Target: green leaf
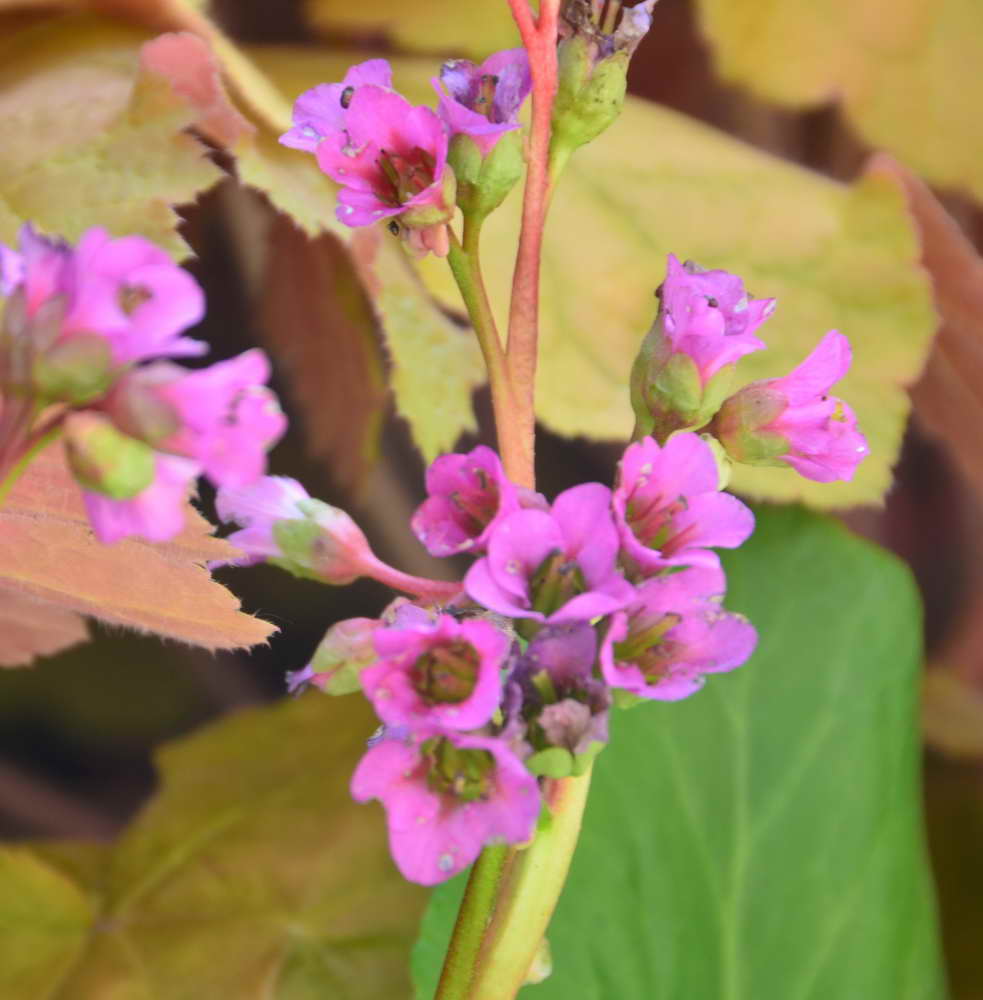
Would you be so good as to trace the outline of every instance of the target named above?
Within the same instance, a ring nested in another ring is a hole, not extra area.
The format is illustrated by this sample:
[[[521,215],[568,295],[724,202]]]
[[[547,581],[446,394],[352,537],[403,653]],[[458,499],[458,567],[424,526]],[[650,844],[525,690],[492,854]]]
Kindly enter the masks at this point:
[[[938,186],[963,186],[978,197],[983,196],[983,131],[979,126],[978,109],[983,90],[979,68],[980,42],[983,37],[983,5],[974,0],[907,0],[900,4],[887,0],[775,0],[764,5],[759,0],[702,0],[698,5],[702,29],[713,45],[720,73],[727,81],[744,85],[765,99],[799,107],[817,106],[838,99],[848,119],[870,146],[890,150]]]
[[[0,851],[0,994],[7,1000],[165,997],[169,999],[217,997],[293,1000],[329,996],[334,1000],[385,1000],[405,994],[408,949],[424,895],[398,875],[389,858],[380,810],[353,804],[348,793],[349,776],[376,723],[363,699],[328,699],[315,695],[235,715],[165,749],[159,756],[164,788],[113,846],[94,852],[87,844]]]
[[[611,744],[598,759],[581,840],[550,933],[555,971],[545,983],[521,992],[531,1000],[695,1000],[819,1000],[857,997],[866,1000],[938,1000],[942,995],[934,906],[922,839],[916,706],[921,643],[918,599],[909,573],[898,561],[821,517],[795,509],[761,509],[756,533],[745,548],[725,558],[730,584],[727,606],[750,616],[761,636],[753,659],[734,674],[712,677],[704,690],[684,702],[645,705],[613,718]],[[437,954],[450,926],[427,915],[414,969],[418,997],[427,997],[440,967],[420,958]],[[441,906],[454,887],[437,890],[432,906]]]
[[[207,158],[204,146],[184,131],[196,116],[161,77],[137,71],[138,46],[147,35],[94,17],[58,17],[16,34],[0,46],[0,127],[5,139],[0,151],[0,241],[11,242],[21,221],[32,220],[42,229],[74,240],[91,225],[102,225],[114,233],[141,233],[181,257],[188,253],[186,244],[175,232],[179,219],[171,206],[192,200],[223,175]]]

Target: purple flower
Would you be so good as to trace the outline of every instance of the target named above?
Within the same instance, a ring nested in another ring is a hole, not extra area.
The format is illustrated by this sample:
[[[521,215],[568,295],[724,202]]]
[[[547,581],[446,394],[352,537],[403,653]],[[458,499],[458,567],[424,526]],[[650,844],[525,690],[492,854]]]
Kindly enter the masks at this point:
[[[412,517],[412,528],[417,537],[433,556],[446,556],[464,551],[483,552],[489,536],[495,525],[506,515],[520,509],[517,488],[506,478],[499,458],[491,449],[479,445],[467,454],[449,454],[437,458],[426,471],[427,498]]]
[[[502,691],[500,673],[511,649],[511,638],[487,621],[474,619],[458,623],[451,615],[442,615],[435,624],[402,629],[378,628],[374,634],[375,649],[382,659],[361,673],[362,688],[386,724],[428,725],[462,730],[475,729],[490,721],[500,702]]]
[[[694,360],[704,386],[722,367],[737,361],[743,355],[765,348],[765,344],[753,334],[775,309],[775,299],[749,299],[740,278],[722,270],[703,270],[691,262],[681,264],[673,254],[669,254],[666,278],[661,289],[661,326],[674,353],[685,353]]]
[[[487,555],[472,566],[465,579],[465,589],[471,598],[491,610],[513,617],[553,622],[588,620],[623,607],[631,598],[633,589],[615,568],[619,537],[610,513],[611,491],[597,483],[586,483],[559,494],[549,512],[529,508],[507,515],[495,526],[489,538]]]
[[[806,478],[821,482],[851,479],[858,465],[869,453],[867,441],[858,429],[854,411],[842,400],[829,394],[829,390],[850,369],[852,354],[849,339],[835,331],[830,331],[804,361],[789,374],[781,378],[760,381],[745,387],[725,402],[715,422],[717,433],[732,458],[753,464],[790,465]]]
[[[670,566],[689,565],[717,565],[717,556],[707,550],[713,546],[731,548],[740,545],[753,531],[754,519],[749,509],[733,496],[719,491],[717,462],[709,445],[693,432],[676,433],[661,449],[651,437],[630,445],[621,459],[618,485],[613,494],[613,509],[624,552],[630,562],[645,575]]]
[[[326,135],[317,145],[316,156],[321,169],[341,186],[337,215],[340,221],[352,227],[365,226],[396,215],[406,226],[427,228],[448,222],[453,215],[455,185],[453,172],[446,168],[448,137],[442,122],[430,108],[413,106],[398,93],[373,85],[364,85],[355,90],[345,115],[343,128]]]
[[[503,133],[520,127],[517,118],[520,107],[531,90],[531,78],[527,52],[522,48],[499,51],[487,59],[479,66],[465,59],[450,60],[441,67],[440,80],[432,81],[439,96],[438,114],[446,124],[451,134],[465,134],[471,136],[484,155],[489,153]]]
[[[257,480],[266,469],[266,452],[283,433],[287,423],[274,394],[263,383],[270,377],[270,364],[264,352],[254,349],[230,360],[191,372],[167,362],[157,362],[129,373],[118,381],[104,407],[121,429],[161,450],[198,460],[204,472],[217,486],[243,487]]]
[[[522,843],[532,837],[540,809],[539,784],[501,740],[426,729],[406,738],[386,738],[372,746],[361,760],[352,779],[351,792],[356,801],[381,800],[387,812],[390,848],[397,867],[407,879],[428,886],[445,881],[470,864],[486,844],[497,842]]]
[[[648,580],[637,589],[637,602],[612,616],[610,627],[602,645],[600,659],[603,676],[612,687],[624,689],[639,697],[660,700],[677,700],[688,696],[703,687],[704,674],[731,670],[745,662],[753,651],[757,640],[756,630],[741,616],[723,610],[719,602],[726,586],[722,572],[715,567],[696,567]]]
[[[298,482],[290,478],[266,476],[243,487],[220,487],[216,497],[216,511],[221,521],[238,523],[244,527],[227,537],[230,543],[243,551],[245,557],[224,563],[212,563],[212,568],[221,565],[248,565],[267,560],[295,574],[338,585],[346,584],[363,575],[375,559],[368,542],[361,530],[346,512],[310,497]]]
[[[608,739],[608,714],[610,698],[605,685],[593,677],[593,669],[597,655],[597,634],[586,621],[568,624],[548,626],[537,634],[515,666],[513,679],[523,690],[522,713],[526,721],[526,738],[532,749],[537,751],[552,747],[564,748],[573,756],[588,753],[593,744],[605,744]]]
[[[201,470],[196,462],[174,456],[156,455],[154,481],[138,494],[127,499],[114,499],[104,494],[83,489],[83,496],[88,515],[96,537],[103,543],[109,544],[131,536],[138,536],[151,541],[168,541],[183,530],[185,503],[192,483]]]
[[[392,89],[391,67],[386,59],[373,59],[350,67],[341,83],[320,84],[302,94],[295,102],[293,113],[294,126],[279,139],[280,143],[289,147],[313,153],[322,139],[344,130],[346,113],[356,90],[363,85],[371,85],[384,89]]]

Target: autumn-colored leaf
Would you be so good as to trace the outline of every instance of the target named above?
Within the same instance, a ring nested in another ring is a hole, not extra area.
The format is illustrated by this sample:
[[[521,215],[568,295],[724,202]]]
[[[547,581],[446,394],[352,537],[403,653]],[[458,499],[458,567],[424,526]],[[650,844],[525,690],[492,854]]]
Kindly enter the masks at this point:
[[[983,197],[983,130],[979,126],[978,110],[983,91],[979,60],[983,35],[983,5],[974,0],[829,0],[699,0],[702,27],[713,46],[722,77],[745,86],[764,98],[804,108],[838,99],[848,118],[871,146],[891,151],[936,184],[963,187]]]
[[[205,562],[226,559],[236,551],[225,542],[210,535],[211,526],[188,505],[185,531],[169,544],[152,544],[133,539],[110,546],[100,544],[92,534],[78,488],[65,467],[62,448],[53,446],[36,458],[13,488],[0,514],[0,599],[10,593],[20,604],[29,599],[52,608],[52,619],[60,622],[63,635],[68,626],[64,615],[70,612],[90,615],[108,623],[149,631],[211,649],[245,647],[265,641],[274,629],[269,623],[241,612],[235,595],[210,578]],[[39,624],[47,630],[46,618],[38,611]],[[36,638],[41,653],[45,639],[42,634]]]
[[[455,0],[419,0],[410,7],[402,0],[367,0],[354,4],[333,0],[304,0],[308,21],[328,39],[336,40],[340,34],[364,38],[386,38],[399,49],[481,59],[497,50],[514,47],[519,44],[517,31],[505,0],[469,0],[468,4]]]
[[[0,586],[0,667],[23,666],[39,656],[49,655],[88,639],[88,631],[84,619],[74,611],[36,599]]]
[[[0,151],[0,240],[12,241],[19,222],[30,219],[43,229],[74,239],[90,225],[100,224],[117,233],[142,233],[182,257],[188,249],[174,230],[179,219],[171,206],[191,200],[221,177],[221,171],[206,158],[204,146],[184,131],[196,116],[156,73],[137,73],[136,52],[140,37],[135,31],[85,17],[56,18],[20,33],[0,46],[0,125],[5,138]]]
[[[871,175],[889,177],[903,187],[910,212],[918,228],[922,245],[922,262],[931,276],[941,327],[924,373],[912,392],[919,423],[946,445],[971,483],[983,495],[983,452],[980,447],[979,429],[983,422],[983,260],[928,188],[912,172],[886,154],[874,156],[868,168]]]
[[[258,282],[260,335],[288,378],[288,390],[298,404],[307,440],[313,453],[327,459],[333,480],[341,487],[357,486],[376,454],[387,399],[382,356],[373,311],[343,245],[327,232],[312,240],[285,216],[279,213],[272,221],[263,248],[264,267]]]
[[[337,1000],[384,1000],[409,995],[408,950],[426,894],[401,879],[389,858],[380,810],[354,804],[348,795],[348,778],[376,722],[364,700],[313,695],[231,717],[165,749],[158,757],[163,789],[115,844],[95,851],[83,844],[0,851],[0,977],[3,1000],[32,1000],[55,995],[71,1000],[91,1000],[96,997],[231,998],[238,1000],[321,997]]]
[[[359,230],[352,242],[356,266],[381,319],[393,367],[391,382],[397,409],[409,422],[413,437],[428,462],[442,452],[451,450],[463,432],[477,429],[471,402],[472,392],[486,381],[480,353],[470,329],[461,327],[440,310],[423,287],[399,243],[376,227]]]

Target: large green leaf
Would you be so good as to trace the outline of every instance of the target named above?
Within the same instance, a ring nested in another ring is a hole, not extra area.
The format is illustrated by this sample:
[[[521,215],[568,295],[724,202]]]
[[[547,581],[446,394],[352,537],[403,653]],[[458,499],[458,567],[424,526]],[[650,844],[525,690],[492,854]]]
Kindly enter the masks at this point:
[[[549,935],[555,971],[544,984],[524,990],[530,1000],[704,1000],[936,1000],[942,995],[933,898],[926,866],[921,824],[915,708],[921,646],[919,605],[910,575],[894,558],[847,534],[840,526],[795,508],[762,510],[754,539],[726,560],[730,584],[728,605],[750,616],[760,631],[760,647],[750,662],[734,674],[712,678],[703,692],[681,703],[643,705],[616,716],[610,745],[598,760],[582,838]],[[434,906],[444,905],[443,927],[432,913],[423,923],[429,937],[414,962],[419,997],[428,997],[437,971],[433,958],[454,914],[439,896],[460,890],[454,883],[437,894]]]
[[[220,722],[160,753],[164,788],[115,844],[101,849],[76,844],[0,851],[0,995],[6,1000],[90,1000],[94,998],[190,1000],[304,1000],[325,996],[337,1000],[386,1000],[406,994],[408,949],[423,899],[422,891],[401,879],[389,859],[381,813],[350,801],[348,778],[375,724],[363,699],[328,699],[315,694],[269,708],[252,710]]]
[[[979,126],[978,108],[983,92],[979,63],[983,31],[983,6],[976,0],[777,0],[699,0],[701,26],[713,45],[721,75],[768,99],[796,106],[813,106],[836,98],[868,144],[892,151],[937,185],[962,186],[983,198],[983,131]]]

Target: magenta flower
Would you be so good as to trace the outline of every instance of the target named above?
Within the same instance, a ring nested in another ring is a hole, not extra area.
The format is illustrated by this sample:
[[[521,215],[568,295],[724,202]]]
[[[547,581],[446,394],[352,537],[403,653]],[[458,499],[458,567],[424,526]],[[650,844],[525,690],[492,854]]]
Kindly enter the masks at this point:
[[[445,881],[470,864],[486,844],[500,842],[519,844],[531,839],[540,810],[539,784],[501,740],[426,729],[411,736],[385,738],[371,747],[360,761],[350,787],[355,801],[381,800],[387,812],[390,848],[397,867],[407,879],[428,886]]]
[[[427,725],[461,730],[474,729],[490,721],[501,700],[502,688],[500,673],[510,653],[511,639],[488,621],[475,619],[459,622],[449,615],[442,615],[435,624],[403,629],[379,627],[374,634],[375,649],[382,659],[361,673],[362,688],[386,724]]]
[[[35,345],[35,350],[45,350],[71,337],[99,335],[107,340],[116,365],[152,357],[201,355],[207,351],[207,344],[179,336],[185,329],[201,320],[204,310],[204,297],[194,278],[178,266],[160,249],[138,235],[114,239],[102,228],[88,229],[74,251],[62,241],[41,237],[26,223],[19,232],[20,252],[3,247],[4,282],[11,293],[22,288],[28,317],[34,317],[43,304],[58,299],[60,312],[58,328],[46,331],[46,341]]]
[[[614,567],[619,545],[618,536],[610,511],[611,490],[594,482],[573,487],[557,497],[549,513],[527,508],[505,516],[493,529],[488,540],[487,555],[472,566],[465,578],[465,590],[471,598],[491,610],[512,617],[557,622],[587,620],[621,608],[632,598],[633,589]]]
[[[854,411],[842,400],[829,394],[829,390],[850,369],[852,354],[849,339],[836,331],[829,331],[806,359],[789,374],[781,378],[760,381],[745,387],[725,402],[716,420],[717,433],[732,458],[753,464],[790,465],[806,478],[821,482],[851,479],[858,465],[869,453],[867,441],[858,429]]]
[[[365,535],[349,515],[340,509],[311,498],[298,482],[290,478],[265,476],[243,487],[220,487],[216,497],[216,511],[221,521],[239,523],[244,527],[228,536],[228,541],[245,553],[242,558],[211,565],[248,565],[267,560],[299,576],[309,577],[337,585],[349,584],[375,566],[376,561]]]
[[[638,589],[636,602],[613,615],[600,655],[602,673],[608,684],[643,698],[672,701],[687,697],[703,687],[706,674],[731,670],[745,662],[753,651],[757,640],[756,631],[742,616],[723,610],[719,602],[726,586],[722,572],[716,567],[695,567],[646,581]]]
[[[531,90],[531,78],[527,52],[522,48],[497,52],[478,66],[465,59],[450,60],[441,67],[440,79],[432,82],[439,96],[438,112],[452,135],[465,134],[471,136],[482,152],[487,155],[505,132],[519,128],[518,111]]]
[[[676,433],[661,449],[651,437],[630,445],[621,459],[618,485],[614,492],[612,506],[624,553],[630,564],[644,575],[672,566],[689,565],[715,566],[719,562],[710,547],[732,548],[740,545],[753,531],[754,519],[749,509],[733,496],[719,491],[717,462],[709,445],[693,432]]]
[[[446,556],[464,551],[483,552],[490,534],[496,524],[506,515],[519,509],[520,504],[516,487],[506,478],[499,457],[486,446],[478,446],[466,454],[450,454],[439,457],[430,465],[426,475],[427,500],[418,508],[411,521],[414,534],[433,556]]]
[[[399,94],[379,86],[363,85],[355,89],[345,115],[343,128],[325,136],[316,147],[316,156],[321,169],[341,186],[337,215],[340,221],[351,227],[365,226],[395,215],[407,227],[427,228],[449,222],[454,210],[455,180],[446,163],[448,139],[443,123],[430,108],[413,106]]]
[[[204,472],[217,486],[242,487],[254,482],[265,472],[267,451],[283,433],[287,423],[274,394],[263,384],[270,376],[270,365],[265,353],[256,348],[230,360],[191,372],[167,362],[158,362],[128,373],[116,383],[104,407],[120,428],[160,450],[198,460]]]
[[[775,309],[775,299],[749,299],[740,278],[722,270],[703,270],[691,262],[681,264],[673,254],[669,254],[666,278],[661,288],[661,314],[662,328],[674,353],[684,353],[693,358],[704,386],[723,366],[733,363],[746,354],[762,349],[767,346],[753,334]]]
[[[346,113],[356,90],[364,85],[372,85],[384,89],[392,89],[392,76],[389,62],[383,59],[372,59],[350,67],[341,83],[320,84],[300,96],[295,103],[293,111],[293,127],[279,138],[280,143],[289,147],[313,153],[322,139],[344,130]]]
[[[138,494],[128,499],[114,499],[104,494],[83,488],[83,497],[92,528],[99,541],[109,544],[131,536],[138,536],[151,541],[168,541],[184,529],[184,508],[192,483],[201,470],[196,462],[175,456],[157,455],[155,459],[155,476],[153,482]]]

